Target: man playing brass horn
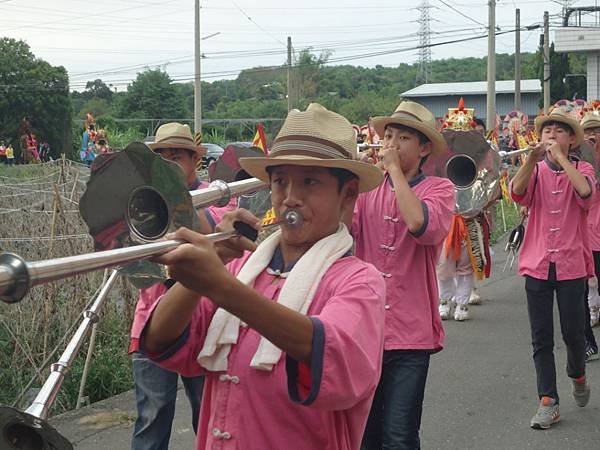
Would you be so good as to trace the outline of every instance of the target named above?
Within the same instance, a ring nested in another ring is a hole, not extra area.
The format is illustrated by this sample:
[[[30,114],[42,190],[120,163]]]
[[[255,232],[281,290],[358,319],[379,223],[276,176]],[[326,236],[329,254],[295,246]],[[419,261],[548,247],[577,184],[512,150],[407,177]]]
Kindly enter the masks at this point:
[[[132,353],[133,376],[136,396],[137,417],[132,438],[132,450],[168,449],[177,395],[178,374],[160,367],[139,352],[139,343],[143,324],[147,320],[152,304],[169,289],[174,280],[168,280],[164,283],[158,283],[151,287],[140,291],[140,297],[136,307],[131,333],[130,353]],[[201,188],[203,183],[198,179],[195,168],[197,163],[206,152],[205,148],[194,143],[189,126],[177,123],[167,123],[159,127],[156,133],[155,142],[148,145],[164,158],[179,165],[191,190]],[[202,392],[203,380],[201,376],[189,376],[182,375],[181,378],[192,409],[192,424],[196,432]],[[224,214],[211,207],[199,213],[200,230],[205,233],[213,232],[215,222],[213,215],[219,217]]]
[[[363,449],[367,450],[420,448],[419,432],[425,388],[431,354],[441,350],[444,342],[444,332],[438,310],[438,292],[435,269],[444,238],[448,233],[455,201],[452,183],[446,179],[424,175],[421,168],[428,156],[441,154],[447,146],[444,139],[436,129],[434,116],[422,105],[404,100],[390,117],[374,117],[372,121],[377,134],[383,137],[382,160],[386,171],[384,181],[375,190],[359,195],[352,220],[352,232],[356,242],[356,255],[376,266],[386,281],[385,323],[386,327],[382,374],[371,410],[363,441]]]
[[[384,316],[384,282],[376,268],[350,255],[353,241],[341,219],[344,211],[352,206],[359,192],[366,192],[378,186],[383,178],[375,166],[356,161],[356,144],[351,124],[341,116],[312,103],[305,111],[291,110],[267,157],[241,158],[239,163],[246,172],[270,184],[273,205],[279,218],[292,208],[303,216],[303,222],[297,227],[285,226],[262,242],[254,253],[246,253],[226,267],[213,246],[201,235],[186,229],[179,230],[172,236],[189,242],[159,258],[178,282],[152,306],[152,314],[144,328],[143,346],[148,354],[163,366],[189,376],[206,374],[196,448],[358,450],[381,368]],[[232,215],[258,227],[256,217],[250,221],[242,210]]]

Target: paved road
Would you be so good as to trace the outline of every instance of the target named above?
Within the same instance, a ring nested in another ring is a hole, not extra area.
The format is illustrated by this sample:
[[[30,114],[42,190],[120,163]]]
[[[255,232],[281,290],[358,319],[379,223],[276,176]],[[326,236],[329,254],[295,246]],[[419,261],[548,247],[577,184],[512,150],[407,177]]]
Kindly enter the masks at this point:
[[[447,336],[446,349],[432,358],[425,400],[422,428],[422,449],[561,449],[600,449],[600,361],[593,361],[588,367],[588,375],[592,385],[592,398],[587,408],[578,408],[570,396],[570,382],[565,373],[566,355],[560,336],[558,322],[555,327],[556,341],[557,380],[561,399],[561,423],[546,432],[529,429],[528,424],[537,407],[537,401],[523,280],[513,273],[501,273],[505,254],[497,250],[493,277],[480,284],[480,292],[484,300],[483,305],[470,308],[474,320],[467,322],[445,322]],[[132,393],[127,393],[74,413],[69,413],[53,420],[53,424],[81,450],[126,449],[130,446],[131,425],[134,414]],[[181,389],[173,432],[171,449],[192,449],[194,440],[189,418],[189,407]]]

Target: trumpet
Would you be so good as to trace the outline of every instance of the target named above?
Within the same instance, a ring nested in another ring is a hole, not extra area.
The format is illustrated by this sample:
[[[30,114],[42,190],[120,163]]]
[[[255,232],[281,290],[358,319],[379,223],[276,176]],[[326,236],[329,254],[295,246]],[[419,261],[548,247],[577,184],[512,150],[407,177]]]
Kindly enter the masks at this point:
[[[528,147],[524,148],[510,151],[506,151],[500,150],[498,153],[501,158],[504,158],[514,156],[528,152],[532,150],[532,147]]]
[[[361,144],[357,144],[357,147],[358,151],[362,151],[367,150],[372,148],[375,149],[381,149],[383,146],[383,144],[379,143],[374,144],[362,143]]]

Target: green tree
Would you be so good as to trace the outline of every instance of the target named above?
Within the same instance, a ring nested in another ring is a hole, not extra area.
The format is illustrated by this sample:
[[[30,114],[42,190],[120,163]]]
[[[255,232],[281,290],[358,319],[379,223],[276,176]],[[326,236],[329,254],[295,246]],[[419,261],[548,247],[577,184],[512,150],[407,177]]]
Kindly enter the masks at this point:
[[[159,69],[147,70],[138,74],[136,79],[129,85],[125,94],[119,98],[119,103],[118,107],[119,117],[134,118],[159,118],[178,119],[185,116],[185,101],[182,94],[174,84],[167,73]]]
[[[56,67],[34,56],[25,42],[9,38],[0,38],[0,138],[17,146],[20,123],[24,117],[30,117],[34,132],[40,140],[46,140],[50,145],[53,156],[57,156],[62,152],[69,152],[71,148],[71,128],[72,112],[68,89],[68,75],[62,66]]]
[[[104,83],[101,79],[97,79],[93,81],[88,81],[86,84],[86,89],[83,94],[90,98],[97,98],[102,99],[109,103],[111,102],[114,94],[110,87]]]

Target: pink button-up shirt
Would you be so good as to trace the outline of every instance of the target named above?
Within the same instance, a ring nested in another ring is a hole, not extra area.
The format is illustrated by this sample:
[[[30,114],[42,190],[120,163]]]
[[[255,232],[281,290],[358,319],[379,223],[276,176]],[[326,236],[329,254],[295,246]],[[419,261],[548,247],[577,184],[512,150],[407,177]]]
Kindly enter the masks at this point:
[[[384,182],[375,190],[360,195],[356,203],[353,220],[352,231],[356,244],[356,256],[376,266],[386,280],[386,292],[385,349],[436,350],[443,348],[444,332],[438,309],[439,299],[436,274],[436,268],[443,242],[449,230],[455,205],[455,195],[452,183],[448,179],[420,175],[410,182],[413,191],[422,202],[425,218],[422,229],[412,234],[400,215],[389,175],[386,175]]]
[[[196,361],[215,310],[215,304],[203,297],[188,329],[176,344],[161,357],[155,358],[163,367],[186,376],[206,375],[196,449],[278,450],[358,450],[378,380],[382,363],[385,285],[378,272],[370,265],[350,255],[335,262],[323,277],[308,311],[314,326],[311,366],[298,363],[284,354],[271,372],[250,368],[250,362],[258,346],[260,335],[249,327],[241,328],[237,343],[229,353],[227,373],[206,372]],[[266,269],[256,280],[254,288],[268,298],[276,300],[285,279]],[[238,273],[248,256],[230,263],[229,270],[234,274]]]
[[[600,251],[600,192],[596,190],[590,209],[589,209],[587,218],[588,226],[590,249],[593,251]]]
[[[555,263],[557,281],[581,278],[593,274],[589,244],[587,224],[587,211],[591,206],[596,183],[593,166],[585,161],[576,162],[577,170],[587,178],[592,190],[592,195],[583,198],[577,193],[565,172],[547,160],[537,163],[524,194],[519,196],[512,192],[513,186],[511,181],[510,188],[512,198],[518,203],[529,208],[528,222],[519,257],[519,275],[526,275],[543,280],[548,280],[550,263]]]

